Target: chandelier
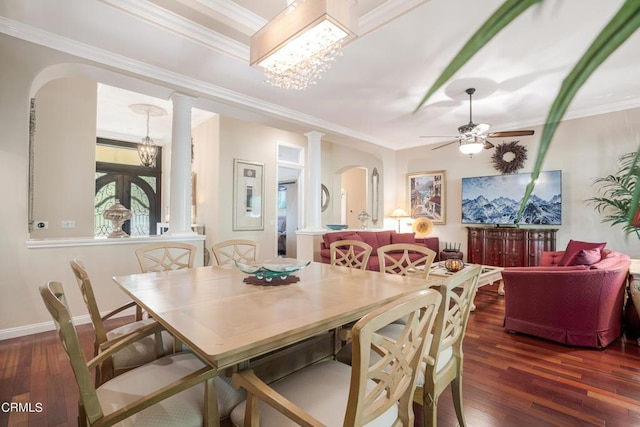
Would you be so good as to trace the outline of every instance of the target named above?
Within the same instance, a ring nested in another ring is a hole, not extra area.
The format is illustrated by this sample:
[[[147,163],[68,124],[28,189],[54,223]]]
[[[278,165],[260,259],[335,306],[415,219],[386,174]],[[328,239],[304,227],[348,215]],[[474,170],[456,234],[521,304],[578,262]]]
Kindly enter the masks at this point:
[[[283,11],[251,37],[251,66],[260,69],[266,74],[268,84],[285,89],[303,90],[316,83],[329,68],[337,56],[341,55],[341,48],[345,42],[355,38],[350,19],[348,2],[343,0],[296,0]]]
[[[160,107],[148,104],[133,104],[129,106],[132,111],[139,114],[146,114],[146,135],[138,145],[137,148],[139,157],[141,161],[141,166],[149,168],[150,167],[154,167],[158,152],[158,147],[153,140],[149,136],[149,124],[150,116],[162,116],[167,114],[166,110]]]

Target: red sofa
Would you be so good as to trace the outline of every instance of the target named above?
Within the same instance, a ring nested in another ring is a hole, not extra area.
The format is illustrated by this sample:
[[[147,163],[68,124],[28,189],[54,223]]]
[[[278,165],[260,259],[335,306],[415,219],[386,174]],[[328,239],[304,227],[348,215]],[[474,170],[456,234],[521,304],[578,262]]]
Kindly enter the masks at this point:
[[[321,257],[323,263],[330,263],[330,244],[338,240],[345,240],[349,239],[362,241],[373,247],[372,252],[367,265],[367,270],[379,271],[379,263],[377,255],[378,248],[385,245],[399,243],[410,243],[422,245],[434,251],[436,255],[434,262],[438,261],[439,247],[439,240],[437,237],[421,238],[415,238],[414,233],[397,233],[393,231],[386,230],[380,231],[346,230],[344,231],[329,232],[323,235],[323,239],[321,243]],[[422,254],[416,254],[417,258],[422,257]]]
[[[575,265],[561,266],[557,263],[565,259],[564,251],[543,252],[539,267],[506,268],[502,273],[505,292],[505,315],[504,326],[507,331],[519,332],[574,346],[593,347],[605,347],[621,335],[624,295],[630,263],[630,256],[602,248],[600,260],[590,265]]]

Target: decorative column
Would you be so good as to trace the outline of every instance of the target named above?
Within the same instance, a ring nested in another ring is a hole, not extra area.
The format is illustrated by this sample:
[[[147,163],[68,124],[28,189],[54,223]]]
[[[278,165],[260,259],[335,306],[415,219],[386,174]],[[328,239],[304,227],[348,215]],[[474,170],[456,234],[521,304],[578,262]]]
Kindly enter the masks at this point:
[[[317,131],[312,131],[305,134],[308,139],[308,143],[306,167],[308,174],[308,184],[306,194],[308,197],[305,202],[306,206],[306,213],[305,230],[312,231],[317,231],[324,230],[321,224],[321,138],[325,134]]]
[[[173,104],[172,129],[172,139],[170,185],[170,217],[168,234],[175,235],[189,235],[196,234],[191,228],[192,193],[191,188],[191,108],[195,102],[194,98],[180,94],[175,94],[171,97]]]
[[[306,173],[304,207],[305,224],[303,229],[296,232],[297,240],[297,258],[300,260],[313,261],[320,261],[320,242],[322,234],[326,231],[321,225],[321,138],[324,134],[317,131],[312,131],[305,134],[308,139],[305,167]]]

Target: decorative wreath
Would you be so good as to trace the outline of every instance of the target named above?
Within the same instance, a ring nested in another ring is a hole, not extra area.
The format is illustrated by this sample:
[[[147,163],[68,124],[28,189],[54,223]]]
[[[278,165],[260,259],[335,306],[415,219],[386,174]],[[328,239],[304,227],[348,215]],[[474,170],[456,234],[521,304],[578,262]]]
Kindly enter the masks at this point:
[[[503,174],[509,174],[517,172],[519,169],[523,168],[525,160],[527,159],[527,148],[519,144],[518,140],[497,145],[494,153],[492,157],[492,163],[495,169]],[[505,154],[512,153],[513,157],[509,160],[505,160]]]

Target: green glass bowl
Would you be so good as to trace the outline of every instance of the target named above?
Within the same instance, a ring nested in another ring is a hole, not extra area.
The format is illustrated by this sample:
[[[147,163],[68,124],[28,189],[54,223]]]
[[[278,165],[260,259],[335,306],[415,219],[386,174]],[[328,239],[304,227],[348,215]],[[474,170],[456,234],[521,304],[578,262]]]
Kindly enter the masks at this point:
[[[244,273],[254,276],[258,279],[269,282],[275,278],[285,279],[289,276],[306,267],[312,262],[308,261],[299,261],[296,259],[279,257],[272,260],[248,263],[243,263],[238,261],[234,261],[237,268]]]

